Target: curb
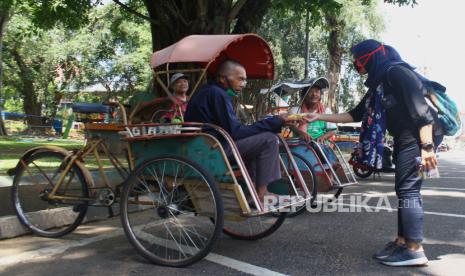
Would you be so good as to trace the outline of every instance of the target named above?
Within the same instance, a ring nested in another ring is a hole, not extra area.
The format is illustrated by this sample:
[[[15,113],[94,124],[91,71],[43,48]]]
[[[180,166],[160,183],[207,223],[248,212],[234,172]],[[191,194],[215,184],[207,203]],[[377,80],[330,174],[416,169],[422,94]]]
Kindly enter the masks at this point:
[[[0,240],[5,239],[13,238],[33,233],[30,230],[23,226],[16,216],[11,215],[7,216],[0,217]],[[65,225],[70,222],[69,215],[70,210],[55,210],[52,212],[37,212],[35,220],[40,224],[43,225],[59,227]],[[109,218],[109,209],[105,207],[92,207],[90,206],[88,210],[87,214],[82,224],[95,221],[107,219]],[[117,210],[119,211],[119,205],[120,204],[116,203],[111,207],[114,213],[114,216],[117,216],[119,212],[115,212]]]

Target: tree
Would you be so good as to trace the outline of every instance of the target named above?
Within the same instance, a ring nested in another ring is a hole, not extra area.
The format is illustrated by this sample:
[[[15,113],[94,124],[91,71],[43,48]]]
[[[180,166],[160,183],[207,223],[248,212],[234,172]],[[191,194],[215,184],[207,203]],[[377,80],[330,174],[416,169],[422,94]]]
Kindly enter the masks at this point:
[[[7,134],[5,126],[3,120],[2,112],[3,106],[3,70],[2,56],[3,42],[3,36],[5,27],[10,17],[11,8],[13,1],[11,0],[4,0],[4,1],[0,3],[0,136],[6,136]]]
[[[30,14],[37,26],[48,27],[54,26],[59,21],[69,28],[75,28],[86,21],[88,10],[101,2],[98,0],[94,1],[90,0],[61,0],[50,3],[46,1],[25,0],[21,1],[11,0],[3,0],[0,3],[0,99],[3,99],[3,77],[4,73],[2,60],[4,30],[13,13]],[[2,116],[0,117],[0,136],[7,135]],[[0,115],[1,115],[3,102],[0,102]]]
[[[77,96],[76,91],[84,87],[99,84],[103,85],[107,90],[107,97],[122,95],[126,97],[134,94],[136,90],[143,90],[150,78],[150,69],[147,65],[147,58],[150,54],[150,33],[148,27],[137,20],[133,21],[113,5],[107,5],[92,11],[89,15],[89,24],[77,30],[67,30],[58,26],[49,30],[36,29],[28,16],[15,15],[10,23],[10,29],[7,33],[5,43],[5,62],[8,73],[5,82],[6,86],[19,93],[23,102],[23,107],[26,114],[38,116],[28,118],[28,123],[32,125],[41,125],[40,116],[55,117],[60,100],[65,96],[68,98]]]

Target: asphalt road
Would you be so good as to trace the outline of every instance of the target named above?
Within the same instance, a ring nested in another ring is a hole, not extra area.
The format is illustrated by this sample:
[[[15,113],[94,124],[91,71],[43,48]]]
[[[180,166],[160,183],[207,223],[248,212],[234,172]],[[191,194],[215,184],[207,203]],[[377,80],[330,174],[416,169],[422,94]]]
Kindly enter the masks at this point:
[[[337,212],[306,213],[298,217],[287,219],[282,227],[270,237],[254,242],[238,241],[223,235],[213,251],[207,258],[187,268],[178,269],[162,267],[150,264],[137,254],[127,241],[120,226],[119,218],[96,222],[80,226],[73,234],[60,239],[49,239],[32,236],[27,236],[0,241],[0,274],[5,275],[190,275],[208,274],[215,275],[239,275],[244,274],[267,275],[311,275],[465,275],[465,150],[440,154],[440,171],[442,178],[425,181],[423,192],[425,215],[425,237],[424,246],[430,262],[427,267],[393,268],[384,266],[371,259],[372,254],[396,235],[396,225],[395,196],[393,190],[393,175],[381,174],[380,178],[376,177],[361,181],[358,186],[347,188],[340,203],[344,208]],[[361,195],[369,206],[379,206],[370,210],[355,207],[360,204],[348,195]],[[386,195],[388,201],[378,201]]]

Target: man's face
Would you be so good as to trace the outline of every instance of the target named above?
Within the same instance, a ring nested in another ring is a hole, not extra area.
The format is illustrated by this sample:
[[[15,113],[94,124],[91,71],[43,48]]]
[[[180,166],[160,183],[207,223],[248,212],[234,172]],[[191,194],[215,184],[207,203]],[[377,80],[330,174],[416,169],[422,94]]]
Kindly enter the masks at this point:
[[[321,90],[319,87],[313,86],[315,87],[311,87],[310,90],[307,95],[305,100],[307,104],[313,103],[312,104],[320,102],[321,98]]]
[[[188,80],[184,78],[181,78],[177,80],[176,81],[173,85],[173,89],[176,95],[177,94],[183,94],[187,93],[188,89],[189,89],[189,85]]]
[[[223,86],[227,87],[232,89],[237,93],[241,92],[245,87],[247,82],[247,77],[246,72],[244,68],[239,66],[236,66],[230,73],[228,76],[223,76],[225,77],[221,78]]]

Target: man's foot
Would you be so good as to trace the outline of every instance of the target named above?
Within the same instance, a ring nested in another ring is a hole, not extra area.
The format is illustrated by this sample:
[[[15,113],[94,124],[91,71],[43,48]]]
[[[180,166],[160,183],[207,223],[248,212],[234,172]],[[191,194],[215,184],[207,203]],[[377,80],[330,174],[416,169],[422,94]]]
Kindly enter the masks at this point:
[[[425,254],[423,248],[416,251],[409,250],[406,246],[398,246],[391,255],[381,260],[382,264],[390,266],[422,266],[427,264],[428,260]]]
[[[382,260],[390,256],[396,248],[400,246],[396,242],[392,241],[389,241],[384,247],[384,248],[379,251],[372,256],[375,259]]]

